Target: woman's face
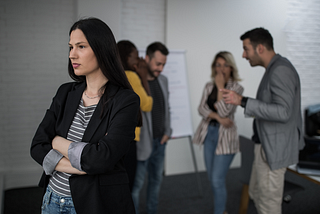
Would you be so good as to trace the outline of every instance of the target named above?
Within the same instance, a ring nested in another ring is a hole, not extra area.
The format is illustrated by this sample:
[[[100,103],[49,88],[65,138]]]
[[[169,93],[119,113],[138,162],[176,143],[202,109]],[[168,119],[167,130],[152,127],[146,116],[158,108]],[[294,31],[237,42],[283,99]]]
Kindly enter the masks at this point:
[[[72,31],[70,35],[69,48],[70,48],[69,55],[74,71],[77,76],[87,76],[101,71],[99,67],[97,59],[86,38],[82,31],[79,29],[75,29],[77,30]]]
[[[134,48],[133,50],[128,57],[127,61],[128,67],[129,65],[130,70],[135,71],[135,66],[137,66],[139,61],[139,58],[137,49]]]
[[[219,59],[218,57],[215,64],[216,76],[218,73],[222,73],[226,82],[228,81],[231,75],[232,70],[231,66],[227,64],[225,60],[223,58],[219,57]]]

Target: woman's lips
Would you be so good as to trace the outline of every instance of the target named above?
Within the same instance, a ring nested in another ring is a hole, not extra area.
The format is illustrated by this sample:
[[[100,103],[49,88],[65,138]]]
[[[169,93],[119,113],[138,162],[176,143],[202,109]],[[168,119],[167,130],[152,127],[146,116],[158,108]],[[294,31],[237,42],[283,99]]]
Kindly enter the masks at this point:
[[[74,63],[72,64],[74,69],[75,68],[76,68],[80,66],[80,64]]]

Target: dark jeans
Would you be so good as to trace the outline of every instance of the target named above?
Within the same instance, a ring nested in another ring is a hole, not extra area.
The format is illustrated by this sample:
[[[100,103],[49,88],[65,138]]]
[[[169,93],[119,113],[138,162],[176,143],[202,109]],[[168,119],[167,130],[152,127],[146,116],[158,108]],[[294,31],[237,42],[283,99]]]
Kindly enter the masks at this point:
[[[137,167],[135,180],[134,185],[132,191],[132,196],[137,214],[139,213],[139,200],[140,192],[143,186],[146,172],[148,172],[147,198],[147,214],[156,214],[157,212],[159,193],[163,175],[164,161],[166,143],[160,145],[161,138],[156,138],[158,139],[153,139],[153,149],[151,154],[149,158],[145,161],[137,161]]]

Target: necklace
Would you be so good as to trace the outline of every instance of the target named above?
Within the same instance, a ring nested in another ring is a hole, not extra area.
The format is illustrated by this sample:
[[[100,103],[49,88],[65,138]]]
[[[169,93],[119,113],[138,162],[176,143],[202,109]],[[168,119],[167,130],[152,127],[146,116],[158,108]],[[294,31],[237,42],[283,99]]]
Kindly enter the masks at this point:
[[[87,98],[92,99],[94,99],[101,96],[100,94],[99,96],[99,94],[93,97],[88,96],[84,90],[84,94]]]

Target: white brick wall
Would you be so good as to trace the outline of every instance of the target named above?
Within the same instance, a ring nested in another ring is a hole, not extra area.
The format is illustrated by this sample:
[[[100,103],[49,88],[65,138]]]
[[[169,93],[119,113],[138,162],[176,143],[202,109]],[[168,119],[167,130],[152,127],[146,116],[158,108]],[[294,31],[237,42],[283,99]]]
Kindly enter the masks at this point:
[[[0,119],[0,171],[11,172],[26,172],[35,168],[40,168],[38,164],[30,157],[30,147],[33,136],[37,127],[44,115],[46,110],[49,106],[57,88],[62,82],[71,81],[67,73],[68,51],[68,32],[73,22],[75,4],[75,0],[49,0],[45,1],[37,0],[0,0],[0,98],[1,96],[0,107],[1,112]],[[39,179],[40,174],[36,175]]]
[[[288,8],[287,12],[288,22],[285,29],[287,37],[287,48],[288,58],[293,64],[297,70],[300,76],[301,84],[302,108],[303,112],[307,106],[320,103],[320,26],[320,1],[310,0],[288,0]]]
[[[165,43],[165,33],[166,1],[164,0],[122,0],[122,5],[121,28],[121,35],[119,40],[125,39],[131,41],[135,44],[137,48],[145,48],[151,43],[155,41],[159,41]]]
[[[46,1],[36,0],[0,0],[0,95],[1,99],[0,106],[0,173],[4,171],[4,186],[8,188],[29,185],[36,185],[41,173],[34,173],[37,179],[18,179],[17,173],[23,175],[27,172],[33,173],[33,170],[41,170],[40,166],[31,158],[29,150],[32,138],[37,127],[49,106],[58,86],[64,82],[71,81],[67,73],[68,51],[68,31],[77,16],[77,0],[50,0]],[[165,42],[165,0],[122,0],[122,10],[121,35],[123,39],[129,39],[135,43],[138,48],[144,48],[153,41]]]
[[[0,171],[21,171],[39,167],[31,158],[29,154],[30,144],[35,131],[58,86],[63,82],[71,81],[67,74],[68,38],[68,31],[77,16],[75,6],[78,0],[0,0],[0,111]],[[295,66],[300,75],[302,87],[302,108],[320,102],[320,64],[320,29],[319,25],[320,21],[320,1],[300,0],[287,0],[289,4],[288,11],[288,23],[285,29],[287,34],[288,57]],[[121,39],[128,39],[135,43],[138,48],[144,48],[153,41],[160,41],[165,43],[166,15],[166,0],[122,0]]]

